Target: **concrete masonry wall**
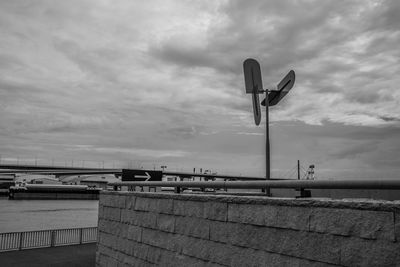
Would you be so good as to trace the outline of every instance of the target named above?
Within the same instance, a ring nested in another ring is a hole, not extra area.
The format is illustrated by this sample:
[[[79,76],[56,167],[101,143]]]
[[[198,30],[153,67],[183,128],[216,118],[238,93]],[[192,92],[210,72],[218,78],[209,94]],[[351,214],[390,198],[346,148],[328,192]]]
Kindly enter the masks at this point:
[[[99,204],[99,237],[96,255],[96,266],[400,266],[400,202],[334,200],[300,199],[280,199],[261,197],[226,196],[128,192],[106,192],[101,194]]]

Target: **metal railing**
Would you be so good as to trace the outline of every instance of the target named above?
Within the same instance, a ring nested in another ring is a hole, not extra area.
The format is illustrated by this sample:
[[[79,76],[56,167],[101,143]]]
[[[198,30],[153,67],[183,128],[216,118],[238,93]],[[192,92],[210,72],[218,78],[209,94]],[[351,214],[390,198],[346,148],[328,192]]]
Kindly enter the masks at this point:
[[[45,230],[21,232],[0,233],[0,252],[5,251],[29,249],[70,245],[89,243],[97,242],[97,227],[88,227],[86,228],[77,228],[65,229]]]
[[[193,181],[179,182],[153,181],[143,182],[123,182],[111,183],[115,190],[117,190],[123,186],[127,186],[135,191],[135,187],[168,187],[175,188],[175,192],[180,192],[182,188],[198,188],[202,189],[209,188],[226,190],[229,189],[257,189],[280,188],[303,189],[389,189],[400,189],[400,180],[266,180],[262,181],[219,181],[197,182]]]

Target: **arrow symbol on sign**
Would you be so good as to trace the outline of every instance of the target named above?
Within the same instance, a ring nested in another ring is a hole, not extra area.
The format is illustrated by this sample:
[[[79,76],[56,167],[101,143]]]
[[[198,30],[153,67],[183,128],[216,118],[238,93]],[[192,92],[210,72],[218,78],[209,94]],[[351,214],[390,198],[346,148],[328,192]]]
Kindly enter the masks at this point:
[[[152,176],[147,173],[149,172],[145,172],[145,175],[135,175],[135,178],[138,178],[145,179],[145,181],[148,181],[151,177]]]

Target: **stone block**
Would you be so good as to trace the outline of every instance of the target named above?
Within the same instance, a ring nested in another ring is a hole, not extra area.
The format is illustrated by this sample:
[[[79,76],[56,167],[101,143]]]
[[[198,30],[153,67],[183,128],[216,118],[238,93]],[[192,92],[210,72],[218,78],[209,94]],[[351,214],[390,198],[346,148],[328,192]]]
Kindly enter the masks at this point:
[[[99,236],[98,239],[100,244],[107,247],[112,248],[116,248],[117,246],[117,241],[116,236],[102,232],[99,232]]]
[[[160,266],[173,267],[189,267],[187,266],[194,267],[198,267],[213,266],[211,265],[207,265],[210,264],[206,261],[196,258],[181,254],[177,253],[173,253],[166,251],[165,251],[162,256],[162,261],[160,262]]]
[[[119,249],[119,251],[125,254],[126,255],[132,255],[130,254],[131,250],[131,240],[129,240],[125,238],[120,238],[118,242],[120,242]]]
[[[125,252],[125,241],[126,239],[122,237],[117,237],[116,241],[117,245],[115,249],[114,247],[114,249],[120,252]]]
[[[223,243],[227,243],[228,241],[228,235],[229,233],[227,228],[230,223],[227,223],[215,221],[211,221],[209,222],[210,234],[209,239],[213,241],[221,242]]]
[[[149,247],[147,251],[146,260],[147,261],[156,264],[160,263],[164,249],[159,248],[155,247]]]
[[[175,216],[173,215],[162,214],[158,214],[157,217],[157,229],[168,232],[174,232],[175,230]]]
[[[140,211],[128,210],[126,209],[121,211],[121,222],[123,223],[144,227],[154,228],[156,227],[157,219],[157,215],[156,213]]]
[[[162,198],[155,198],[137,197],[135,202],[134,209],[138,211],[147,211],[166,214],[172,214],[173,212],[173,201],[172,199]]]
[[[157,214],[152,212],[134,211],[133,210],[130,214],[131,217],[130,220],[133,225],[149,228],[151,228],[155,229],[157,224]]]
[[[136,241],[141,242],[142,236],[142,228],[134,225],[129,225],[128,228],[127,238],[130,240],[132,240]]]
[[[128,237],[128,233],[130,225],[128,224],[119,223],[114,226],[118,229],[117,235],[121,237],[126,238]]]
[[[260,266],[295,266],[295,258],[293,258],[289,265],[285,260],[284,256],[278,257],[281,255],[267,252],[260,250],[242,248],[236,253],[232,255],[231,262],[229,266],[237,267],[246,266],[255,266],[253,267]],[[279,265],[276,264],[276,258],[283,258]]]
[[[111,195],[103,193],[100,193],[99,200],[99,206],[110,206],[111,204]]]
[[[141,243],[134,243],[133,250],[131,255],[132,255],[137,258],[144,260],[146,260],[146,259],[148,252],[149,246],[146,245]]]
[[[120,221],[121,219],[121,209],[113,207],[104,207],[104,218],[108,220],[116,221]]]
[[[395,238],[396,242],[400,242],[400,210],[396,210],[395,213]]]
[[[242,250],[246,248],[241,248],[222,243],[214,242],[210,244],[209,245],[209,258],[211,262],[219,264],[225,266],[231,266],[233,257],[238,254]],[[247,265],[242,265],[245,266]]]
[[[382,239],[394,241],[395,239],[394,226],[394,212],[365,210],[345,209],[319,208],[314,208],[310,217],[310,231],[346,236],[352,236],[370,239]]]
[[[174,258],[176,253],[177,255],[177,252],[175,252],[167,250],[161,250],[161,253],[160,258],[158,264],[158,266],[166,266],[164,267],[170,266],[172,267],[174,263]]]
[[[295,207],[267,205],[245,204],[229,204],[228,211],[228,221],[249,224],[272,227],[283,228],[298,230],[308,230],[309,226],[309,216],[311,212],[311,208],[301,207]]]
[[[249,248],[296,257],[333,264],[338,264],[340,257],[340,245],[339,241],[335,236],[295,230],[274,228],[252,225],[233,223],[219,223],[213,222],[210,226],[210,239],[219,242],[224,242],[231,245]]]
[[[132,210],[134,210],[136,199],[137,198],[133,195],[127,195],[126,198],[126,208]]]
[[[159,200],[158,198],[157,208],[155,211],[159,213],[166,214],[173,214],[173,207],[174,203],[173,199],[161,198]]]
[[[110,256],[113,255],[113,251],[112,248],[110,248],[101,244],[98,244],[97,247],[97,251],[99,254],[108,255]]]
[[[130,224],[132,223],[132,219],[130,219],[134,216],[132,215],[133,211],[128,209],[122,209],[121,212],[121,222],[126,224]]]
[[[98,218],[100,219],[104,219],[104,207],[100,205],[99,204],[98,211]]]
[[[134,205],[134,210],[139,211],[157,211],[158,199],[154,198],[138,197],[137,197],[136,196],[135,207]]]
[[[99,257],[96,258],[96,264],[98,264],[98,265],[103,267],[104,266],[112,266],[113,259],[112,259],[108,256],[104,254],[100,254]]]
[[[100,218],[99,217],[98,224],[98,230],[101,231],[107,232],[108,220],[107,220]]]
[[[116,221],[111,221],[107,220],[106,223],[105,227],[104,232],[111,234],[115,236],[120,236],[121,230],[122,230],[120,222]]]
[[[343,240],[341,248],[341,259],[340,264],[344,266],[399,266],[400,260],[400,243],[383,240],[370,240],[358,238],[348,237]]]
[[[247,247],[258,249],[263,249],[267,250],[271,248],[264,245],[271,241],[269,239],[272,233],[276,229],[271,229],[263,227],[257,226],[233,223],[229,223],[223,231],[225,231],[227,239],[229,244],[238,246]]]
[[[153,266],[153,265],[149,263],[144,260],[130,256],[131,255],[125,255],[124,259],[123,257],[123,262],[121,263],[123,267],[140,266]],[[119,264],[118,267],[120,266]]]
[[[271,233],[265,234],[265,242],[272,242],[265,246],[266,250],[272,252],[314,261],[318,261],[331,264],[339,264],[340,260],[340,241],[342,237],[339,237],[331,235],[289,230],[275,230]]]
[[[210,258],[210,253],[212,248],[211,245],[215,242],[198,238],[186,236],[181,239],[182,241],[182,249],[181,253],[185,255],[199,258],[205,260],[209,260]]]
[[[188,217],[176,217],[175,226],[175,232],[183,235],[201,238],[204,239],[209,239],[209,226],[209,220],[201,219],[202,218]]]
[[[142,233],[142,242],[145,244],[173,251],[180,251],[181,249],[180,245],[182,242],[178,239],[182,238],[179,236],[174,234],[156,230],[145,228],[143,228]]]
[[[231,261],[229,266],[235,267],[248,266],[266,266],[277,267],[286,266],[290,267],[295,266],[319,267],[338,266],[331,264],[315,261],[311,261],[295,257],[292,257],[280,254],[268,252],[260,250],[241,248],[237,250],[237,253],[232,254]]]
[[[192,201],[178,200],[174,199],[173,206],[173,213],[177,215],[191,217],[203,218],[204,216],[204,202],[196,201]]]
[[[128,245],[127,249],[128,253],[127,254],[138,259],[145,260],[146,260],[147,255],[149,247],[149,246],[146,245],[141,243],[130,240],[128,240]]]
[[[211,220],[226,221],[227,221],[228,211],[228,205],[227,203],[219,202],[213,202],[209,201],[211,202],[206,202],[202,205],[204,205],[204,218]]]
[[[265,223],[266,208],[271,206],[260,205],[242,204],[236,204],[230,203],[228,207],[228,221],[242,223],[258,225],[264,225]]]
[[[124,260],[126,256],[126,254],[121,251],[115,251],[116,258],[119,263],[122,263]]]
[[[126,206],[126,202],[125,204],[126,197],[125,195],[111,194],[100,195],[100,200],[104,195],[104,200],[100,202],[105,206],[108,207],[122,208],[125,208]]]

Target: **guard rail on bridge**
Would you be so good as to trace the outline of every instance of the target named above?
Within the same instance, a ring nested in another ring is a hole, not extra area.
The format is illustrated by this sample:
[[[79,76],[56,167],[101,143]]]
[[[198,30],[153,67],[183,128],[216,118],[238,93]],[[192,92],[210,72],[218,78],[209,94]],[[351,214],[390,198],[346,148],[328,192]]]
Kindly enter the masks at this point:
[[[150,182],[123,182],[111,183],[115,190],[117,190],[123,186],[127,186],[129,190],[135,190],[135,187],[147,187],[151,188],[160,187],[166,187],[175,188],[175,192],[179,193],[182,188],[217,189],[225,190],[230,189],[260,189],[264,190],[270,188],[281,188],[298,189],[302,190],[307,189],[388,189],[400,189],[400,180],[266,180],[262,181],[220,181],[198,182],[194,181],[178,182]]]
[[[6,251],[39,248],[60,246],[81,244],[97,242],[97,227],[88,227],[86,228],[74,228],[66,229],[46,230],[19,232],[0,233],[0,252]]]

